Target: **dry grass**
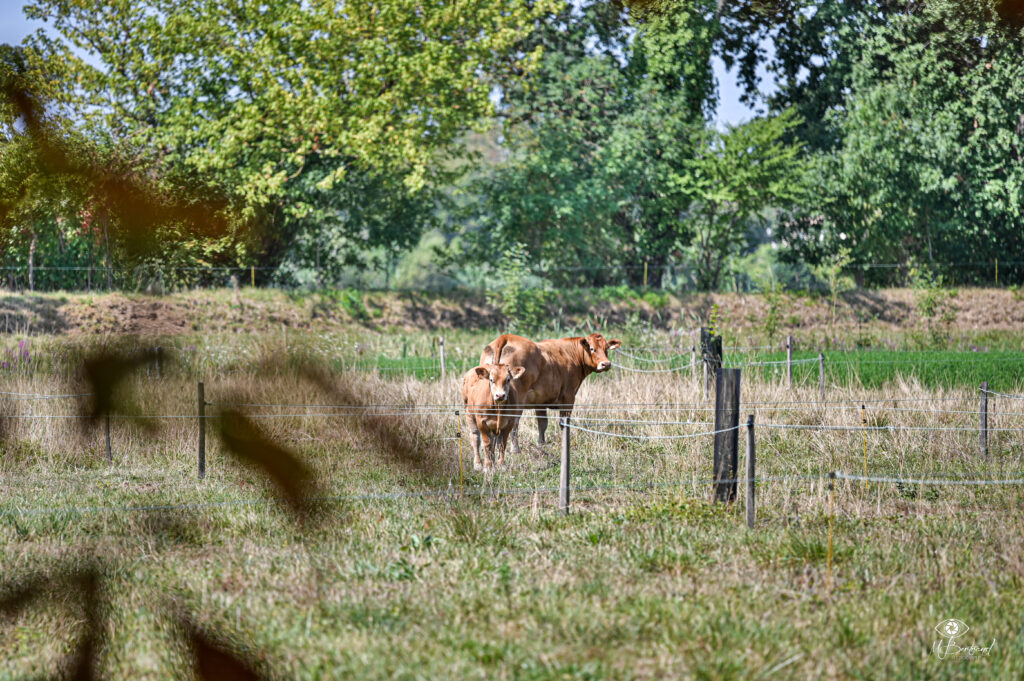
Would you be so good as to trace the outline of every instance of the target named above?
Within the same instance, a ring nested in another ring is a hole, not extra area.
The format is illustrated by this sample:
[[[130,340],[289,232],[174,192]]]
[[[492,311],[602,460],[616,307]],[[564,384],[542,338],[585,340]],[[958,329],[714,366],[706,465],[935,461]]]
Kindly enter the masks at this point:
[[[162,419],[155,434],[126,419],[113,421],[113,465],[104,462],[102,432],[81,433],[71,420],[24,419],[13,422],[0,466],[0,568],[6,576],[92,555],[103,564],[107,623],[100,668],[110,678],[166,678],[184,673],[184,650],[164,614],[169,600],[193,613],[202,626],[230,632],[282,678],[794,678],[1020,678],[1024,673],[1020,613],[1024,610],[1021,488],[839,483],[835,492],[833,587],[826,587],[829,516],[828,470],[863,471],[863,432],[757,429],[758,476],[797,478],[765,481],[758,486],[758,527],[747,531],[741,508],[708,503],[712,438],[634,441],[573,432],[573,514],[557,515],[554,494],[534,491],[557,485],[557,429],[549,428],[549,445],[538,449],[532,415],[523,425],[524,454],[490,477],[465,469],[460,480],[455,376],[448,384],[357,375],[346,384],[372,404],[438,405],[412,417],[381,408],[377,418],[391,421],[427,465],[414,469],[394,464],[380,452],[387,440],[356,417],[290,407],[250,407],[250,414],[290,414],[258,419],[268,434],[305,457],[330,497],[323,523],[300,530],[257,475],[234,466],[211,440],[206,481],[195,480],[196,420]],[[577,425],[631,435],[671,435],[712,430],[706,425],[613,423],[596,419],[712,422],[694,376],[613,374],[589,378],[578,396]],[[978,454],[977,432],[921,431],[867,434],[869,473],[905,477],[1021,477],[1024,433],[993,433],[988,461]],[[57,598],[3,625],[1,679],[41,673],[69,649],[81,622],[73,599]],[[833,398],[869,400],[869,424],[975,428],[977,415],[891,409],[976,409],[976,391],[927,389],[910,381],[852,395],[834,387]],[[759,424],[860,425],[860,411],[816,404],[817,389],[744,378],[743,399]],[[214,403],[325,404],[331,389],[268,366],[205,379],[207,400]],[[190,415],[196,412],[195,378],[177,375],[161,380],[135,379],[129,387],[142,414]],[[968,622],[967,642],[997,643],[991,655],[973,660],[939,660],[931,651],[934,626],[949,616]],[[63,392],[69,379],[36,375],[6,383],[10,392]],[[74,414],[73,401],[6,403],[7,413]],[[1024,427],[1024,406],[1001,403],[990,427]],[[223,506],[169,511],[86,510],[96,508],[213,502]],[[441,489],[452,493],[423,499],[407,493]]]

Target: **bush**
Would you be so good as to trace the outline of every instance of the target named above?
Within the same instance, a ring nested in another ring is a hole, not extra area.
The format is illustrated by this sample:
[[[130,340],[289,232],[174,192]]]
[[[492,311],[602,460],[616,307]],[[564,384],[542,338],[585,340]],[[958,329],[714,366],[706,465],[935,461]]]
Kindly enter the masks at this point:
[[[497,307],[506,320],[506,330],[527,333],[539,330],[547,316],[547,307],[552,298],[548,283],[531,272],[529,266],[529,254],[526,246],[520,243],[514,243],[504,254],[499,264],[497,277],[501,287],[487,291],[488,302]]]

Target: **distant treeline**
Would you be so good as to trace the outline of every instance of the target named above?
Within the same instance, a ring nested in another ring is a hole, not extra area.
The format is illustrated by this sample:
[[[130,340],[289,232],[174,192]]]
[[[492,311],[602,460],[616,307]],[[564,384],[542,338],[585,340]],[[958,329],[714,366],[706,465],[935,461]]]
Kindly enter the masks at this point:
[[[837,287],[839,278],[862,286],[1020,284],[1024,278],[1024,22],[1011,3],[994,0],[830,0],[754,3],[679,0],[637,3],[500,0],[432,4],[409,13],[407,3],[300,3],[196,1],[185,14],[155,0],[84,9],[60,0],[35,0],[24,12],[52,27],[17,46],[0,46],[0,276],[12,288],[142,288],[245,283],[287,286],[355,285],[415,289],[534,287],[643,286],[691,290]],[[722,130],[713,124],[720,91],[711,65],[718,58],[738,73],[746,101],[763,114]]]

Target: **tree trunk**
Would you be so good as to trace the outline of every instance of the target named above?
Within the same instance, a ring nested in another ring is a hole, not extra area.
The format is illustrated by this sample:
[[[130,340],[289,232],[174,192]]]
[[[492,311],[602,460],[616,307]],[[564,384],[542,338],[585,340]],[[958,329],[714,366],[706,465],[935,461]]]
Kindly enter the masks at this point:
[[[34,292],[34,259],[37,243],[37,235],[34,227],[31,232],[28,261],[28,270],[29,288],[30,292]]]
[[[104,226],[105,258],[106,273],[107,287],[108,291],[112,290],[111,255],[109,237],[109,219],[104,219]]]

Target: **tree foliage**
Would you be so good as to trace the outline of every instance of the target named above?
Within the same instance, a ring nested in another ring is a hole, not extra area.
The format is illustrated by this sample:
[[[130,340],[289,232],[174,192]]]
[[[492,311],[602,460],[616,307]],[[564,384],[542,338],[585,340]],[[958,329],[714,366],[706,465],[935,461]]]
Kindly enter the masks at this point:
[[[423,221],[405,219],[409,203],[431,181],[439,156],[448,152],[459,132],[490,114],[489,92],[495,82],[528,69],[536,54],[511,51],[549,5],[515,0],[423,3],[406,0],[340,2],[329,0],[299,3],[249,0],[140,0],[88,4],[69,0],[39,0],[26,8],[29,17],[51,21],[59,36],[55,41],[37,35],[36,46],[64,67],[66,91],[93,135],[109,137],[131,150],[137,163],[227,191],[232,200],[232,218],[247,229],[260,224],[264,230],[232,244],[235,258],[250,262],[254,254],[304,254],[310,231],[328,230],[327,241],[348,243],[348,259],[363,239],[404,248]],[[83,50],[100,63],[97,68],[77,56]]]
[[[727,259],[742,247],[752,222],[765,220],[763,214],[767,207],[787,208],[804,196],[800,146],[784,141],[799,121],[792,110],[779,116],[755,119],[745,124],[729,128],[724,134],[709,128],[698,151],[686,165],[686,171],[675,179],[692,199],[686,222],[693,226],[692,257],[696,264],[698,285],[703,289],[717,289]]]
[[[806,222],[787,234],[796,255],[814,260],[845,245],[851,247],[854,262],[906,262],[914,257],[928,263],[991,259],[1024,247],[1024,234],[1020,229],[1024,199],[1024,68],[1020,59],[1024,46],[1020,29],[998,16],[996,4],[987,0],[933,0],[864,35],[863,55],[853,67],[850,92],[843,108],[831,114],[840,145],[815,159],[820,188],[807,210],[823,217],[808,230]]]

